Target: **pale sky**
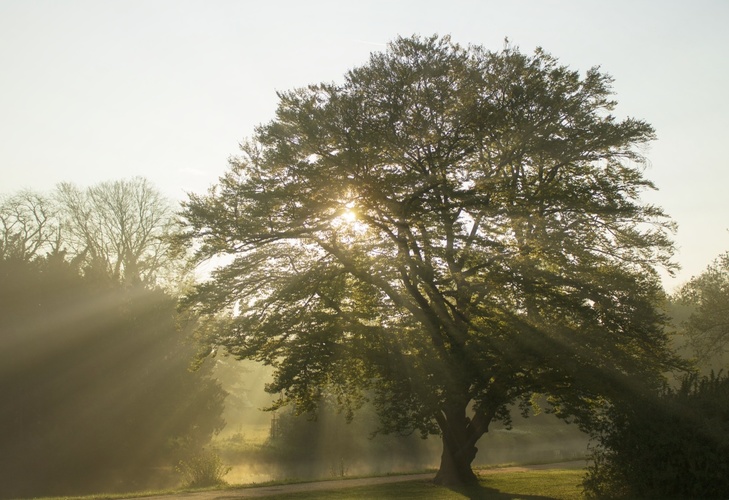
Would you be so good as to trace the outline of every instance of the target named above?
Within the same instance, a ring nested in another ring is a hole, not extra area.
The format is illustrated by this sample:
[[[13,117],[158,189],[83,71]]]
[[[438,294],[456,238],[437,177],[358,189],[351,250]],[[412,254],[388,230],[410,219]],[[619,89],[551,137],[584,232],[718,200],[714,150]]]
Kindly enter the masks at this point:
[[[722,149],[729,140],[729,1],[549,0],[255,1],[211,0],[0,0],[0,194],[27,188],[47,192],[59,182],[70,181],[81,186],[138,175],[146,177],[171,198],[183,200],[186,191],[202,192],[223,173],[240,140],[251,135],[254,127],[273,118],[277,91],[325,81],[341,81],[346,70],[366,62],[370,52],[381,50],[396,36],[450,34],[456,42],[501,49],[505,37],[528,53],[539,45],[568,66],[583,71],[597,65],[615,78],[617,115],[645,119],[657,129],[658,139],[648,152],[651,164],[645,175],[661,189],[645,199],[663,207],[678,224],[676,260],[684,269],[664,283],[669,290],[703,270],[719,253],[729,250],[729,161]]]

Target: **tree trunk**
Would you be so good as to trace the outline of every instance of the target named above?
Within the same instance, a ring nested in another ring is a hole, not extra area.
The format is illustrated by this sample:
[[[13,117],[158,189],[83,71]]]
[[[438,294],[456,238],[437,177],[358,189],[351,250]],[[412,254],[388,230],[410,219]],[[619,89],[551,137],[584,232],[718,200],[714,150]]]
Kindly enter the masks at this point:
[[[473,484],[479,480],[471,468],[471,464],[477,453],[477,447],[465,444],[460,447],[443,436],[443,450],[439,469],[434,479],[435,483],[440,485],[453,486]]]
[[[487,426],[480,425],[482,420],[477,415],[474,422],[465,416],[465,408],[460,411],[450,411],[437,421],[441,429],[443,446],[440,467],[434,479],[435,484],[452,486],[474,484],[479,480],[471,468],[472,463],[476,456],[478,450],[475,445],[478,440],[487,430]]]

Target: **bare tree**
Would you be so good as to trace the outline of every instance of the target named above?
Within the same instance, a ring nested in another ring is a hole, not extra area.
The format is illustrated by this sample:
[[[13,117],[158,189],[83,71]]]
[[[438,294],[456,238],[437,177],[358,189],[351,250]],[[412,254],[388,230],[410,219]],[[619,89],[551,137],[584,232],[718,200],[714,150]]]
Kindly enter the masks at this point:
[[[85,264],[98,272],[103,272],[113,279],[133,283],[143,282],[148,283],[156,281],[159,272],[171,266],[176,261],[169,237],[174,230],[174,212],[170,203],[145,179],[137,177],[132,179],[104,182],[83,190],[72,183],[62,183],[57,188],[57,199],[62,208],[63,224],[71,250],[84,260]]]
[[[62,243],[60,226],[58,222],[57,207],[53,201],[46,196],[29,190],[23,190],[0,199],[0,259],[16,259],[27,261],[46,253],[59,252]]]

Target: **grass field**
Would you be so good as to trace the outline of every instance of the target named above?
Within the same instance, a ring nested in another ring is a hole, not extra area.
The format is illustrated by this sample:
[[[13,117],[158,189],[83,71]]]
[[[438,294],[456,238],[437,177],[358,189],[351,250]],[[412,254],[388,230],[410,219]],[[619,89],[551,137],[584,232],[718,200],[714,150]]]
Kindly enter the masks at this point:
[[[585,471],[577,469],[549,469],[539,470],[504,472],[480,471],[480,485],[465,489],[452,489],[435,485],[429,481],[408,481],[342,489],[322,489],[304,492],[288,492],[263,496],[259,494],[249,496],[273,500],[291,499],[296,500],[353,500],[376,499],[427,499],[442,500],[473,499],[496,500],[580,500],[584,498],[580,484]],[[161,491],[122,495],[118,494],[108,494],[66,497],[47,497],[41,500],[114,500],[124,498],[138,498],[142,499],[146,496],[154,496],[158,498],[163,495],[172,500],[181,496],[197,496],[206,490],[179,490],[175,491]],[[249,497],[239,485],[226,488],[207,489],[211,498],[219,497],[230,498],[245,498]]]
[[[264,497],[270,500],[292,499],[297,500],[354,500],[377,499],[420,499],[449,500],[464,499],[507,500],[545,500],[549,499],[570,500],[584,499],[580,484],[585,471],[556,469],[552,470],[501,473],[484,475],[479,485],[468,489],[457,490],[436,486],[429,482],[417,481],[370,486],[343,490],[319,491],[300,493],[290,493]]]

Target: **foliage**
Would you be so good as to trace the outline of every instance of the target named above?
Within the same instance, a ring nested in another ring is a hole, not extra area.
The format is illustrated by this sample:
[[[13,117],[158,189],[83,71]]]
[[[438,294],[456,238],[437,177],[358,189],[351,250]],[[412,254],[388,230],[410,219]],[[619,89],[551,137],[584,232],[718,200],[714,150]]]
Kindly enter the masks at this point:
[[[705,359],[726,352],[729,347],[729,253],[725,253],[719,257],[701,274],[693,278],[678,290],[675,299],[681,305],[691,308],[691,313],[681,325],[690,339],[690,343],[698,356]]]
[[[200,487],[217,486],[226,484],[223,478],[231,469],[231,467],[224,465],[220,456],[215,452],[208,450],[202,450],[185,459],[180,461],[176,467],[176,471],[183,476],[185,483],[188,487]]]
[[[190,323],[176,311],[176,299],[159,290],[116,284],[86,276],[59,255],[30,261],[0,260],[0,398],[4,403],[0,409],[0,440],[4,445],[0,463],[0,496],[21,496],[135,489],[165,485],[159,467],[175,464],[180,453],[203,446],[224,423],[220,418],[225,394],[204,370],[194,374],[187,369],[197,349],[184,341],[190,337]]]
[[[260,126],[216,186],[206,195],[191,195],[181,212],[189,227],[184,237],[196,250],[199,263],[209,258],[224,263],[186,299],[185,306],[209,319],[201,334],[207,337],[210,353],[221,346],[237,357],[260,360],[277,368],[269,391],[282,394],[280,405],[294,403],[297,412],[313,412],[322,394],[335,398],[348,414],[357,409],[371,390],[385,430],[442,434],[444,448],[439,482],[475,481],[470,468],[478,441],[494,419],[508,420],[508,405],[535,392],[548,394],[560,415],[572,415],[587,427],[594,404],[619,393],[635,381],[656,383],[657,373],[677,363],[670,352],[655,303],[662,294],[655,266],[670,266],[672,224],[658,207],[640,203],[640,193],[654,186],[643,177],[640,151],[655,135],[643,120],[614,118],[611,79],[594,68],[580,76],[540,49],[529,57],[510,45],[497,53],[475,46],[464,48],[442,37],[396,39],[384,53],[374,53],[367,64],[349,71],[342,84],[323,84],[281,93],[275,120]]]
[[[644,397],[629,404],[613,407],[598,437],[598,445],[594,453],[594,460],[584,481],[585,493],[594,498],[726,498],[729,494],[729,376],[712,374],[706,377],[686,376],[678,389],[668,389],[658,398]]]

